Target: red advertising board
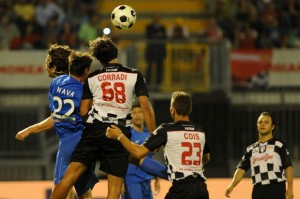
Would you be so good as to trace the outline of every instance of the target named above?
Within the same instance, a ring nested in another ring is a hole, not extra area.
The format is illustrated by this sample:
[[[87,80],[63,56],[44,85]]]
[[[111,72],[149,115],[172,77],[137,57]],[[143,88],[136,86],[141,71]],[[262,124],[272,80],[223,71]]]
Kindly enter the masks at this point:
[[[232,50],[231,52],[230,59],[232,75],[233,86],[238,87],[248,87],[251,81],[251,79],[257,75],[262,72],[269,71],[271,67],[272,51],[273,50]]]

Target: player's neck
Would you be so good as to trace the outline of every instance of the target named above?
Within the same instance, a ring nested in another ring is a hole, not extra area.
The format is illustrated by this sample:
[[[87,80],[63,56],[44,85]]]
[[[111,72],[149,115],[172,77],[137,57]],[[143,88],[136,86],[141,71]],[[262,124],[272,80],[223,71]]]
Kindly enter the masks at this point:
[[[185,116],[179,115],[176,114],[174,117],[174,122],[183,121],[190,121],[189,118],[189,116]]]
[[[273,137],[272,133],[265,135],[259,134],[259,141],[261,142],[265,142],[273,138]]]
[[[112,60],[108,63],[113,63],[111,64],[115,63],[118,63],[117,59],[116,58]]]
[[[133,124],[132,127],[134,129],[138,132],[143,132],[144,128],[144,125],[142,125],[138,126]]]
[[[84,82],[84,78],[82,77],[77,77],[73,75],[70,75],[71,77],[81,82]]]

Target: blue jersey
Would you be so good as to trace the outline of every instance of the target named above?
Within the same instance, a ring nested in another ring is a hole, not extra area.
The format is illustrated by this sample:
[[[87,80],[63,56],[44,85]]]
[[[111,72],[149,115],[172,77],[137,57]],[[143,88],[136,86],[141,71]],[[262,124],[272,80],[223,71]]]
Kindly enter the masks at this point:
[[[54,126],[57,134],[59,138],[59,145],[56,160],[54,175],[54,184],[58,184],[63,177],[69,164],[72,154],[77,144],[81,138],[82,133],[84,129],[83,120],[80,115],[80,106],[83,90],[83,84],[79,81],[72,77],[68,75],[62,75],[57,77],[52,81],[50,85],[48,97],[50,102],[49,107],[53,114],[54,122]],[[78,195],[85,193],[88,189],[92,188],[98,181],[97,177],[93,171],[90,167],[89,170],[82,176],[78,182],[74,185]]]
[[[77,132],[83,129],[83,121],[80,115],[80,106],[83,90],[83,84],[79,81],[72,77],[68,75],[62,75],[55,78],[50,85],[48,97],[50,102],[49,107],[54,117],[54,123],[56,130],[57,135],[61,138],[65,137],[66,135],[73,134],[73,132]]]
[[[143,171],[138,167],[132,164],[129,164],[128,167],[127,173],[125,179],[125,180],[127,184],[133,182],[142,182],[148,180],[155,178],[154,177],[148,174]],[[140,145],[140,144],[144,143],[144,142],[150,135],[149,131],[146,129],[145,128],[143,132],[139,132],[132,128],[131,129],[131,134],[132,132],[131,141],[133,142]],[[151,153],[147,156],[150,156],[152,159],[153,153]]]

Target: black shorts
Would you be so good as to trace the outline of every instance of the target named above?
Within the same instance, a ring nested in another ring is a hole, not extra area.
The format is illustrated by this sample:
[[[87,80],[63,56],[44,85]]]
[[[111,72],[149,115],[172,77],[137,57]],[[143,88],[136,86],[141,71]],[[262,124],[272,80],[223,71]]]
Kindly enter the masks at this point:
[[[96,121],[93,124],[87,123],[86,127],[82,135],[81,139],[77,145],[73,153],[71,158],[71,162],[80,162],[88,166],[92,166],[96,161],[100,160],[100,170],[112,175],[123,178],[125,177],[127,170],[129,158],[129,153],[123,146],[119,141],[108,138],[105,135],[107,127],[113,125],[109,123],[103,123]],[[117,125],[128,138],[130,138],[130,129],[122,126]]]
[[[252,199],[285,199],[286,187],[285,182],[282,182],[278,183],[273,183],[265,185],[258,184],[254,185],[252,193]]]
[[[165,199],[209,199],[209,195],[206,184],[204,179],[200,177],[201,178],[193,178],[180,180],[172,183],[172,186],[170,187],[169,191],[165,197]]]

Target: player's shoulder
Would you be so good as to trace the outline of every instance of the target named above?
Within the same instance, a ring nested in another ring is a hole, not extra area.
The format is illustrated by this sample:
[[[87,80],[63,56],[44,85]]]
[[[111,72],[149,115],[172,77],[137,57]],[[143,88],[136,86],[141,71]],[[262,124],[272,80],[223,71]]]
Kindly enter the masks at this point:
[[[102,70],[104,72],[120,72],[135,73],[139,72],[138,69],[129,67],[121,64],[119,63],[110,63],[106,65],[105,66]]]
[[[120,70],[125,71],[123,72],[134,73],[139,73],[139,70],[135,68],[133,68],[126,66],[120,64]]]
[[[176,124],[178,123],[174,123],[172,122],[170,123],[162,123],[162,124],[158,126],[157,130],[159,131],[163,130],[164,131],[171,131],[183,129]]]
[[[99,74],[100,72],[101,74],[101,70],[99,69],[98,69],[94,71],[90,73],[89,72],[88,78],[90,78]]]
[[[268,142],[271,143],[276,146],[281,148],[282,146],[286,145],[286,142],[284,140],[277,138],[273,137],[275,138],[273,138]]]
[[[56,77],[52,80],[51,85],[57,84],[58,83],[62,81],[64,81],[68,78],[70,78],[70,76],[66,74],[62,74],[64,75],[60,75]]]
[[[259,146],[259,141],[255,141],[257,142],[251,144],[247,146],[246,150],[249,151],[250,151]]]

